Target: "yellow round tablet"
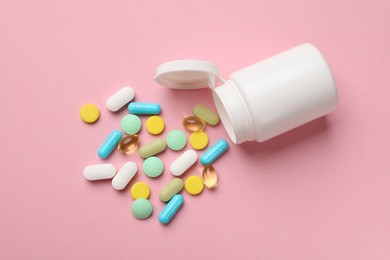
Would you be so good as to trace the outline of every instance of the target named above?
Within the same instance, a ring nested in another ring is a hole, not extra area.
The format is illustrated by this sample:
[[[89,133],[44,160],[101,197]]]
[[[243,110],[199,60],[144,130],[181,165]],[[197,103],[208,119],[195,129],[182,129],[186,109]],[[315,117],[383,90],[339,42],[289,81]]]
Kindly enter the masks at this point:
[[[130,190],[131,195],[135,200],[141,198],[147,199],[150,195],[150,189],[148,185],[146,183],[142,182],[137,182],[132,186],[131,191]]]
[[[193,195],[197,195],[201,193],[204,187],[204,185],[201,178],[197,176],[193,175],[193,176],[188,177],[185,182],[185,189],[189,194]]]
[[[147,131],[151,134],[156,135],[160,134],[164,129],[165,127],[164,120],[159,116],[150,116],[146,121],[146,127]]]
[[[207,146],[208,142],[208,137],[206,133],[202,131],[195,131],[197,132],[193,132],[190,136],[190,144],[193,148],[197,150],[201,150],[205,148]]]
[[[86,104],[82,106],[80,110],[80,115],[82,120],[87,123],[94,123],[98,119],[100,114],[97,106],[93,104]]]

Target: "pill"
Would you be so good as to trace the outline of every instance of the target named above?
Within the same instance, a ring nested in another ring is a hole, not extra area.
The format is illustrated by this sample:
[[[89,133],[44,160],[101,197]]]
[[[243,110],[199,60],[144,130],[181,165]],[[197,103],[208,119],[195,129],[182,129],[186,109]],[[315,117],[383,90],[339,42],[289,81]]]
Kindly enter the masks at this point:
[[[208,144],[209,139],[206,133],[202,131],[195,131],[197,132],[193,132],[190,136],[190,144],[193,148],[197,150],[201,150],[205,148]]]
[[[132,187],[130,192],[133,199],[137,199],[142,198],[147,199],[150,195],[150,189],[148,185],[146,183],[142,182],[136,182]]]
[[[136,134],[140,131],[141,127],[141,121],[139,117],[135,115],[131,114],[127,114],[129,115],[124,116],[121,121],[121,127],[123,131],[127,134],[131,134],[132,135]]]
[[[174,195],[180,192],[183,188],[183,181],[179,178],[174,178],[173,180],[169,182],[166,186],[163,187],[159,193],[159,197],[161,201],[166,202],[170,200]]]
[[[197,195],[201,193],[204,187],[204,185],[201,178],[197,176],[194,175],[187,178],[184,185],[185,189],[189,194],[193,195]]]
[[[160,105],[155,103],[149,103],[135,102],[131,102],[128,106],[128,111],[133,114],[147,115],[149,114],[153,115],[155,114],[159,114],[161,111]]]
[[[212,163],[213,162],[225,152],[228,148],[228,144],[226,140],[222,139],[218,141],[213,145],[201,156],[200,160],[203,165],[208,165]]]
[[[108,98],[106,102],[106,106],[110,111],[115,112],[117,111],[129,102],[134,98],[134,91],[131,87],[127,86],[125,86],[118,91],[110,97]]]
[[[92,181],[97,180],[109,179],[113,178],[116,172],[116,171],[115,167],[111,164],[99,164],[95,165],[92,165],[85,167],[84,172],[84,177],[88,180]]]
[[[83,121],[87,123],[93,123],[97,121],[100,115],[99,110],[97,106],[93,104],[86,104],[82,106],[80,110],[80,116]]]
[[[159,134],[164,130],[165,126],[164,121],[161,117],[157,116],[150,116],[146,121],[146,128],[149,133],[154,135],[158,135]]]
[[[175,151],[176,151],[180,150],[184,148],[187,142],[186,136],[182,131],[178,130],[173,130],[169,132],[166,138],[167,146],[171,149]]]
[[[173,196],[173,197],[167,204],[160,213],[158,217],[159,221],[164,224],[168,224],[180,208],[182,205],[184,201],[184,198],[179,194],[177,194]]]
[[[205,166],[202,171],[202,180],[204,184],[207,188],[212,189],[216,188],[217,182],[217,173],[212,165],[207,165],[209,166]]]
[[[163,139],[157,139],[145,144],[140,148],[139,153],[142,158],[147,158],[151,156],[155,155],[165,150],[166,146],[166,141]]]
[[[101,146],[98,151],[98,155],[102,158],[107,158],[113,150],[118,144],[121,140],[122,136],[122,132],[118,130],[114,130],[108,137],[105,141]]]
[[[164,167],[163,162],[157,157],[156,157],[153,156],[146,159],[143,164],[143,170],[146,175],[153,178],[160,176],[162,174]]]
[[[116,190],[120,190],[124,189],[134,176],[135,175],[137,171],[137,167],[135,163],[133,162],[128,162],[126,163],[125,163],[112,180],[112,185]]]
[[[175,176],[179,176],[181,175],[187,170],[196,162],[198,157],[196,152],[192,150],[188,150],[183,153],[171,164],[170,169],[171,173]]]
[[[193,114],[203,120],[208,124],[213,126],[217,124],[219,122],[219,118],[218,114],[214,112],[208,108],[202,105],[196,105],[193,109]]]
[[[123,137],[119,143],[117,149],[122,153],[128,153],[135,149],[138,145],[139,141],[139,139],[138,135],[128,135],[124,137]]]
[[[205,127],[205,121],[201,119],[196,116],[187,116],[189,117],[185,117],[182,122],[183,126],[189,131],[193,132],[198,131],[202,131]]]
[[[132,213],[136,218],[141,219],[145,219],[149,217],[152,213],[153,210],[152,205],[149,200],[143,198],[139,198],[132,203]]]

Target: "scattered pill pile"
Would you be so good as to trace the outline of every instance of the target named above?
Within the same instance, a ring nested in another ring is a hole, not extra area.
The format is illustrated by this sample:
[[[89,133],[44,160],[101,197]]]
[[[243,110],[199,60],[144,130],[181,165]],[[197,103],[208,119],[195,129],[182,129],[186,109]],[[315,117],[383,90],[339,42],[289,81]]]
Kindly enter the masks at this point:
[[[155,103],[131,102],[135,94],[131,87],[124,87],[107,99],[106,106],[111,112],[116,112],[124,106],[129,103],[128,108],[129,114],[123,117],[120,124],[121,130],[113,130],[100,147],[98,151],[98,157],[105,159],[117,148],[121,153],[130,155],[139,145],[140,138],[138,134],[142,126],[140,116],[149,116],[145,123],[146,132],[157,137],[150,142],[144,144],[138,149],[139,156],[145,159],[142,166],[143,171],[149,178],[158,178],[164,171],[164,162],[157,156],[168,148],[174,151],[180,151],[187,145],[187,135],[181,130],[173,130],[168,133],[165,138],[158,137],[165,129],[164,119],[158,115],[162,112],[160,105]],[[168,224],[184,202],[184,197],[179,194],[184,188],[190,195],[199,195],[205,187],[213,190],[217,185],[217,173],[211,164],[229,148],[226,140],[222,139],[216,142],[204,152],[199,161],[204,165],[201,176],[195,175],[188,176],[184,182],[180,177],[198,161],[198,155],[195,150],[202,150],[206,148],[209,142],[209,138],[204,130],[207,125],[216,126],[220,120],[218,114],[202,105],[196,105],[193,109],[193,116],[186,117],[181,121],[184,128],[190,132],[189,143],[194,150],[190,149],[183,151],[171,164],[169,169],[174,178],[159,191],[159,198],[162,202],[167,203],[158,216],[159,221],[164,224]],[[85,167],[83,176],[90,181],[112,179],[112,187],[117,190],[123,190],[137,173],[139,167],[133,162],[129,161],[125,163],[119,171],[111,164],[98,164]],[[145,219],[151,216],[154,207],[148,199],[151,191],[148,185],[144,182],[137,182],[132,185],[130,192],[131,196],[134,200],[131,207],[132,213],[137,219]],[[80,116],[83,121],[90,124],[96,122],[100,115],[98,107],[93,104],[85,104],[80,111]]]

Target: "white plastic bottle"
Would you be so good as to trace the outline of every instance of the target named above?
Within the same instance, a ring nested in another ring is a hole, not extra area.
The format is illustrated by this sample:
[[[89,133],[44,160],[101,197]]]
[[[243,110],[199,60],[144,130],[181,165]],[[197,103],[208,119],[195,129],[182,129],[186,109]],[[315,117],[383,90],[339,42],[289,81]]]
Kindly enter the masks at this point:
[[[233,142],[238,144],[247,141],[255,141],[262,142],[329,113],[335,109],[338,100],[336,86],[331,72],[325,60],[317,48],[310,44],[306,43],[233,73],[226,82],[220,78],[218,67],[211,63],[205,61],[185,60],[174,61],[162,64],[158,67],[155,81],[165,86],[178,89],[200,88],[209,86],[212,90],[214,101],[222,122],[229,136]],[[215,87],[218,82],[224,83],[218,87]]]

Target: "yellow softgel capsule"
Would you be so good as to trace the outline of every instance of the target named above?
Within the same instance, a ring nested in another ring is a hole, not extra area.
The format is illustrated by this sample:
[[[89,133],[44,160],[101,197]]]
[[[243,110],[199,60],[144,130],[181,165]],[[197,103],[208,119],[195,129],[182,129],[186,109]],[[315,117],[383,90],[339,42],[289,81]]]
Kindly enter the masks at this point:
[[[182,122],[183,126],[189,131],[193,132],[198,131],[202,131],[205,127],[206,124],[205,121],[195,116],[187,116],[189,117],[185,117]]]
[[[198,132],[193,132],[190,136],[190,144],[193,148],[197,150],[201,150],[205,148],[208,144],[208,137],[206,133],[202,131],[196,131]]]
[[[80,110],[80,116],[83,121],[87,123],[93,123],[97,121],[100,115],[99,110],[97,106],[93,104],[86,104],[82,106]]]
[[[193,175],[193,176],[188,177],[185,182],[185,189],[189,194],[193,195],[197,195],[201,193],[204,187],[204,185],[201,178],[197,176]]]
[[[204,184],[207,188],[212,189],[216,188],[217,184],[217,173],[212,165],[207,165],[209,166],[205,166],[202,172],[202,179]]]
[[[164,129],[165,127],[164,120],[159,116],[150,116],[146,121],[146,128],[149,133],[153,135],[157,135],[161,133]]]
[[[148,185],[146,183],[142,182],[137,182],[132,186],[131,191],[130,190],[131,195],[135,200],[141,198],[147,199],[150,195],[150,189]]]
[[[122,138],[117,147],[120,152],[126,154],[124,153],[128,153],[135,149],[138,145],[139,143],[139,139],[138,135],[128,135],[123,138]]]

